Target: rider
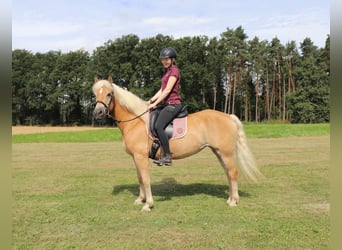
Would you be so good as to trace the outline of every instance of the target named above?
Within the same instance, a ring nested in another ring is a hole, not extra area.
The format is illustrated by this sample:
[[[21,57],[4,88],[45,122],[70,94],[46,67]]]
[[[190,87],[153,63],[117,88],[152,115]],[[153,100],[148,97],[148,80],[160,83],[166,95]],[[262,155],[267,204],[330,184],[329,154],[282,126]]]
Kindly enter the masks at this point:
[[[175,62],[177,54],[174,48],[170,47],[166,47],[161,50],[159,57],[164,68],[165,68],[165,72],[161,79],[161,87],[157,93],[149,100],[148,110],[154,110],[158,104],[163,104],[163,107],[160,112],[155,124],[155,129],[160,141],[162,147],[164,151],[165,155],[159,160],[153,162],[161,166],[164,165],[172,165],[172,155],[170,151],[169,142],[168,138],[165,131],[166,126],[172,121],[174,117],[178,114],[182,107],[181,100],[179,93],[181,78],[179,70]]]

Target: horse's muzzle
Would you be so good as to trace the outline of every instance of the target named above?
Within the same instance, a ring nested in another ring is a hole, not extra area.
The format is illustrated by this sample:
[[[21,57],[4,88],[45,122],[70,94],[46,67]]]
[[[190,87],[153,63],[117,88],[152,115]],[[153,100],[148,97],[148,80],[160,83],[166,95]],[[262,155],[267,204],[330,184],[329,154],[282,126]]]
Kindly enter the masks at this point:
[[[106,116],[107,112],[105,107],[103,106],[98,106],[97,108],[96,106],[93,112],[94,118],[98,120],[100,120],[104,118]]]

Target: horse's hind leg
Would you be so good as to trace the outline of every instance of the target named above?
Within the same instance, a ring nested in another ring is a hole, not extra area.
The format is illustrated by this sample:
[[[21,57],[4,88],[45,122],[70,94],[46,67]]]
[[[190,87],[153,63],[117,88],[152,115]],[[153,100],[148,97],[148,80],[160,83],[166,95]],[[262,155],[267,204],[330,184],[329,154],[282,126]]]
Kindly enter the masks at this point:
[[[225,170],[227,174],[229,182],[229,196],[227,202],[228,205],[231,206],[236,206],[239,201],[238,186],[238,172],[237,170],[235,161],[233,156],[229,157],[225,160]]]
[[[238,187],[238,179],[237,181],[238,176],[238,172],[236,166],[235,160],[233,154],[223,154],[218,151],[219,150],[212,149],[212,150],[215,154],[219,160],[227,176],[229,185],[229,196],[227,200],[227,204],[230,206],[236,206],[239,200]]]

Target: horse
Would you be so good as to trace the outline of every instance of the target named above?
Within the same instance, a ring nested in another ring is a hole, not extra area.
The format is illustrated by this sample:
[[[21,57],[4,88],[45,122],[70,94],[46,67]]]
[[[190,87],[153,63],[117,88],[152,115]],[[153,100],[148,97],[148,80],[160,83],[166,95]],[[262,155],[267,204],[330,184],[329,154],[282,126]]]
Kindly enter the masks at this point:
[[[236,206],[239,200],[238,185],[238,168],[239,170],[239,176],[244,176],[245,180],[255,183],[261,174],[258,168],[254,157],[248,145],[243,126],[237,116],[210,109],[206,109],[198,112],[188,114],[187,123],[187,132],[184,137],[170,141],[170,147],[173,160],[181,159],[196,154],[208,146],[216,156],[225,171],[228,181],[229,195],[226,203],[232,207]],[[142,211],[150,211],[154,203],[151,189],[150,166],[149,153],[153,140],[149,135],[147,127],[149,122],[147,109],[148,103],[131,92],[116,85],[110,80],[99,80],[95,81],[92,89],[96,99],[96,101],[93,113],[95,119],[102,119],[107,116],[112,117],[117,123],[117,125],[122,134],[122,138],[125,151],[132,157],[135,165],[140,188],[138,197],[133,203],[143,205]],[[160,155],[160,149],[157,155]]]

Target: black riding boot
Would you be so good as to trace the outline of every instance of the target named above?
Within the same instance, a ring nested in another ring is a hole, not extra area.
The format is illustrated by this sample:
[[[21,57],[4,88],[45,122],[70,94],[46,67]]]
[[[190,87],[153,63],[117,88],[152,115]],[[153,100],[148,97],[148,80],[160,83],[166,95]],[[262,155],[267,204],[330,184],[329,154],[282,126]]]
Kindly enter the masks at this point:
[[[157,164],[159,166],[168,165],[166,166],[171,166],[172,164],[172,158],[171,154],[168,154],[168,153],[160,159],[158,160],[154,160],[153,163]]]

